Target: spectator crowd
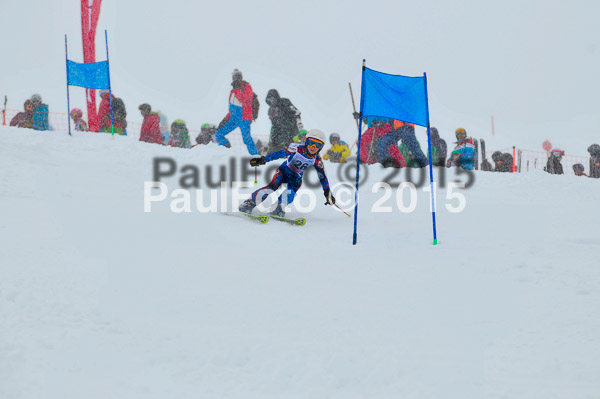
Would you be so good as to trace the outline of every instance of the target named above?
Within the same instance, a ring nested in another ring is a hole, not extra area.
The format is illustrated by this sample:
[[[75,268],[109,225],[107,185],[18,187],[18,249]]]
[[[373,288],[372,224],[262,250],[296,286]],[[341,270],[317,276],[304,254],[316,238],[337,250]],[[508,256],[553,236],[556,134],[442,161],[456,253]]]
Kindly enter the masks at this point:
[[[244,79],[241,71],[235,68],[231,76],[231,89],[227,98],[227,113],[218,125],[204,123],[192,146],[189,130],[184,119],[177,119],[169,125],[165,116],[153,110],[151,104],[143,103],[138,108],[143,119],[139,140],[144,142],[182,148],[187,148],[214,143],[228,148],[232,146],[226,135],[239,128],[245,146],[251,155],[264,155],[285,149],[292,143],[304,143],[307,132],[304,128],[299,109],[287,98],[281,96],[277,89],[269,90],[264,101],[268,106],[267,115],[271,123],[268,143],[252,139],[251,125],[259,116],[260,102],[250,83]],[[430,164],[415,134],[415,126],[411,123],[379,117],[367,117],[363,119],[366,129],[362,132],[360,153],[356,154],[364,164],[381,164],[385,167],[403,168],[407,167],[422,168]],[[456,129],[454,147],[449,155],[446,141],[441,138],[437,128],[430,127],[432,165],[440,167],[456,167],[468,170],[478,169],[497,172],[512,173],[516,171],[514,155],[507,152],[495,151],[491,156],[493,164],[487,160],[484,141],[469,136],[464,128]],[[99,90],[101,100],[98,111],[99,132],[115,133],[121,135],[127,135],[127,113],[124,101],[107,90]],[[49,122],[49,108],[38,93],[33,95],[23,103],[23,111],[17,113],[10,121],[10,126],[44,131],[51,130]],[[343,163],[352,158],[351,149],[338,133],[334,132],[329,135],[330,148],[323,152],[323,159],[333,163]],[[574,175],[600,178],[600,145],[593,144],[587,149],[590,156],[587,174],[583,163],[572,164]],[[565,174],[562,162],[565,152],[557,147],[548,152],[545,171],[550,174]],[[74,108],[69,113],[75,131],[89,131],[89,127],[84,119],[82,109]],[[361,114],[354,112],[354,118],[358,120]]]

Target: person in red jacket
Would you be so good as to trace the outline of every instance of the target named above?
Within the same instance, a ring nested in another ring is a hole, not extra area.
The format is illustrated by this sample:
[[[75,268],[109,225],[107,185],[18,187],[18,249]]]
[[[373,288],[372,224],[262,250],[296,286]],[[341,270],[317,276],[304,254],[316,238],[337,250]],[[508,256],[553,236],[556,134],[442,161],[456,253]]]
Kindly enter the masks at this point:
[[[229,95],[229,112],[226,116],[215,134],[215,138],[220,145],[228,147],[232,146],[224,136],[239,127],[242,133],[243,141],[246,145],[251,155],[258,155],[254,141],[251,136],[250,130],[253,114],[252,104],[253,100],[253,91],[251,85],[242,79],[242,72],[235,68],[232,74],[232,89]]]
[[[16,114],[10,122],[10,126],[15,126],[21,128],[31,128],[33,124],[33,108],[30,100],[29,99],[24,102],[24,112],[20,112]]]
[[[98,120],[100,124],[100,131],[111,133],[111,100],[109,97],[109,90],[100,90],[100,96],[102,100],[99,107],[98,116]],[[111,93],[113,110],[113,121],[115,133],[126,135],[126,129],[127,125],[125,108],[122,100]]]
[[[392,130],[391,125],[387,122],[378,118],[365,118],[364,122],[368,124],[369,128],[361,134],[361,143],[360,156],[361,162],[371,164],[379,162],[377,158],[377,143],[382,136]]]
[[[143,123],[141,128],[139,141],[142,141],[150,143],[162,144],[162,138],[160,126],[160,116],[155,112],[151,112],[151,106],[146,103],[140,105],[138,109],[139,109],[143,118]]]

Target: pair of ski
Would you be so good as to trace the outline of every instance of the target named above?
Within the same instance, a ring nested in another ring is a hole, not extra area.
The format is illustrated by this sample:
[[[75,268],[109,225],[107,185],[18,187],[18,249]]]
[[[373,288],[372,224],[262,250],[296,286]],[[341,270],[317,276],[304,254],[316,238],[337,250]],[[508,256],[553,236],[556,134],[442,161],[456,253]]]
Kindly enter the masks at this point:
[[[302,226],[306,224],[306,219],[303,218],[293,219],[282,217],[270,214],[271,215],[260,214],[262,215],[254,215],[242,212],[233,213],[231,212],[222,212],[222,214],[229,216],[234,216],[243,218],[247,218],[254,221],[264,224],[268,223],[271,218],[288,224]]]

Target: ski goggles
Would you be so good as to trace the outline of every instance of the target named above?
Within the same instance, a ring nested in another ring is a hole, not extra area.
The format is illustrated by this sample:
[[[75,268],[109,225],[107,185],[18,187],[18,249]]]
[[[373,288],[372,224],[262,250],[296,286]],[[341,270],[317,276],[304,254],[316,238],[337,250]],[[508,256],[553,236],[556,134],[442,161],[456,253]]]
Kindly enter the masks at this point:
[[[305,144],[306,147],[313,147],[318,150],[322,149],[325,143],[317,139],[311,137],[306,139]]]

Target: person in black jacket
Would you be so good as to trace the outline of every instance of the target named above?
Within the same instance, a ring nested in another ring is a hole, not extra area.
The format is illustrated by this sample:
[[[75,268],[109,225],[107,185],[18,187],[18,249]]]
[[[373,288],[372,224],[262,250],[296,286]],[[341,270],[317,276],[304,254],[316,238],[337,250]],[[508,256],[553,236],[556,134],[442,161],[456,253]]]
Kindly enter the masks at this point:
[[[432,163],[433,166],[440,166],[444,167],[447,155],[447,144],[439,135],[438,129],[434,127],[431,127],[430,132],[431,141],[431,145],[437,149],[437,157],[434,156]]]
[[[587,149],[590,154],[590,162],[589,177],[596,178],[600,178],[600,145],[597,144],[593,144]]]
[[[495,165],[494,172],[512,173],[513,162],[513,158],[511,154],[507,153],[502,153],[499,151],[495,151],[492,155],[492,159]]]
[[[268,114],[272,124],[270,139],[268,149],[268,153],[283,150],[287,148],[299,131],[303,129],[302,123],[300,118],[301,112],[286,98],[281,98],[276,89],[270,89],[266,97],[266,102],[269,106]]]

